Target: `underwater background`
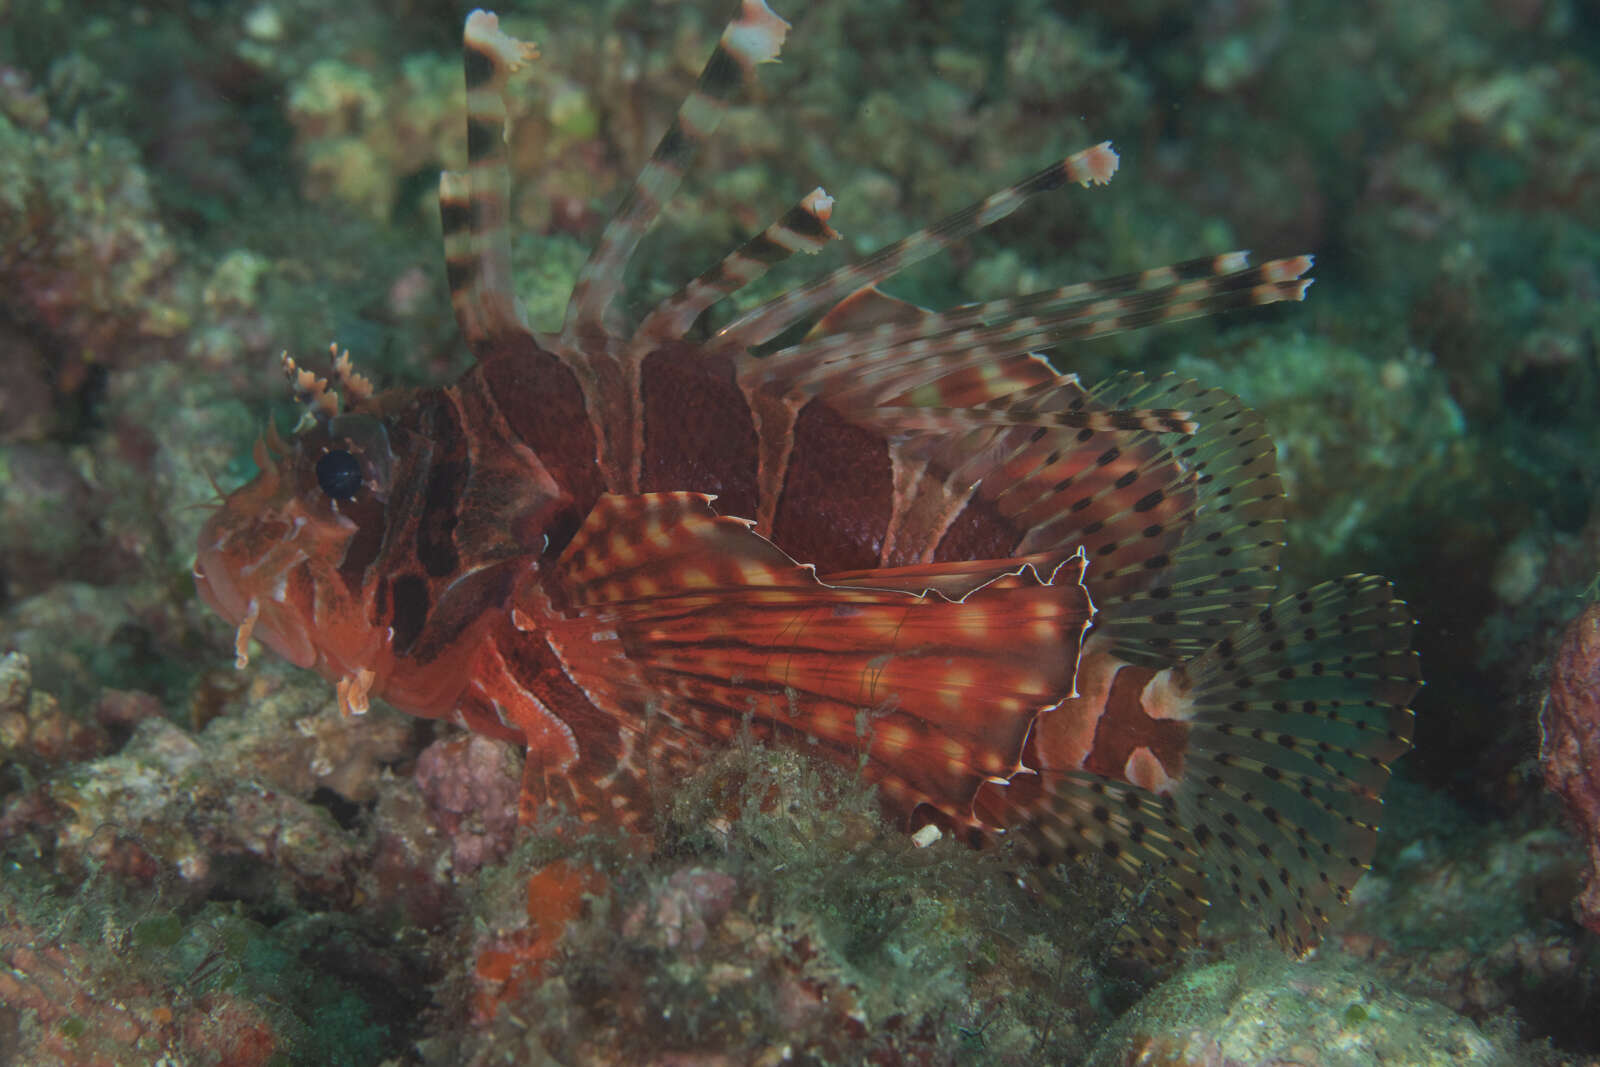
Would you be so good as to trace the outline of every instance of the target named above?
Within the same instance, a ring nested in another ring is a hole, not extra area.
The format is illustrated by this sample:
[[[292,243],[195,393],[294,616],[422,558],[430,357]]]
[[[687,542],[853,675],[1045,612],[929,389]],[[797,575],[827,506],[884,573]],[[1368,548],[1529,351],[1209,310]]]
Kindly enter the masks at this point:
[[[232,631],[196,601],[189,567],[208,502],[252,474],[251,445],[268,417],[293,421],[277,353],[316,358],[335,341],[383,384],[442,382],[466,366],[445,287],[435,196],[438,170],[465,162],[460,33],[467,6],[430,0],[148,4],[0,0],[0,1064],[915,1063],[1273,1064],[1600,1063],[1600,893],[1589,865],[1600,853],[1600,623],[1562,633],[1596,597],[1600,541],[1600,17],[1586,0],[1183,0],[778,2],[795,30],[700,158],[630,284],[639,307],[667,294],[819,183],[836,199],[829,265],[898,237],[1077,149],[1109,138],[1123,157],[1113,184],[1049,197],[885,287],[925,306],[994,298],[1237,248],[1318,257],[1308,301],[1051,351],[1054,363],[1092,383],[1118,370],[1177,371],[1236,393],[1268,419],[1289,497],[1285,590],[1355,570],[1389,575],[1418,618],[1423,675],[1413,752],[1397,764],[1379,858],[1315,959],[1297,965],[1220,909],[1200,951],[1163,972],[1118,967],[1103,932],[1116,903],[1089,869],[1024,893],[999,857],[907,842],[852,781],[788,755],[736,749],[683,788],[648,860],[605,835],[515,838],[516,753],[385,709],[341,721],[330,686],[263,653],[235,672]],[[729,2],[521,2],[499,8],[505,27],[543,53],[514,84],[514,262],[534,325],[551,325],[600,226],[689,89],[731,10]],[[738,297],[749,306],[822,267],[807,259]]]

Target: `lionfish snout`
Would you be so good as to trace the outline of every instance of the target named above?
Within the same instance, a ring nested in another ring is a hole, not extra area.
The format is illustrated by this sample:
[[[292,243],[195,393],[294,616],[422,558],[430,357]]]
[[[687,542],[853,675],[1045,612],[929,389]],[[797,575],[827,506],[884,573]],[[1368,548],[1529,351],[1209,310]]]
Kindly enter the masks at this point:
[[[263,501],[279,480],[271,470],[227,497],[201,528],[193,572],[197,592],[204,603],[238,628],[235,645],[239,664],[246,663],[249,638],[254,637],[299,667],[313,667],[318,659],[310,628],[311,622],[294,605],[290,590],[294,574],[304,571],[309,555],[303,542],[305,521]]]

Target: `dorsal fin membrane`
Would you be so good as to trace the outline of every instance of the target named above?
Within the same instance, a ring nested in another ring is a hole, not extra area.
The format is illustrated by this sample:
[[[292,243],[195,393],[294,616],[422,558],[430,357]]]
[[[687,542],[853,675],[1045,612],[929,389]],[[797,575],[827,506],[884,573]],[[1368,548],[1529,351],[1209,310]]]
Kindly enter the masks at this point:
[[[475,351],[489,341],[527,328],[516,302],[511,281],[509,231],[509,177],[505,150],[506,94],[509,76],[537,54],[536,48],[501,32],[496,15],[478,9],[467,17],[463,40],[467,98],[468,171],[441,173],[439,199],[451,302],[462,334]]]
[[[995,509],[1020,533],[1014,553],[1056,552],[1081,547],[1090,560],[1089,581],[1114,569],[1148,571],[1179,544],[1185,524],[1192,521],[1195,499],[1192,472],[1155,433],[1178,428],[1170,422],[1130,433],[1117,412],[1108,412],[1072,380],[1059,378],[987,401],[981,410],[1010,412],[1025,425],[1048,413],[1083,425],[1077,432],[1035,430],[994,439],[987,447],[973,449],[955,468],[951,479],[972,484],[977,501]],[[1202,390],[1169,393],[1186,404],[1197,398]]]
[[[697,82],[609,222],[581,270],[567,308],[562,334],[572,338],[588,329],[609,328],[608,317],[621,288],[626,265],[643,237],[677,188],[698,147],[713,134],[726,113],[729,101],[757,64],[776,60],[790,26],[761,0],[742,0],[740,13],[727,25]]]
[[[631,341],[636,350],[643,352],[684,335],[697,318],[711,306],[762,277],[768,270],[794,253],[815,254],[839,236],[828,224],[834,202],[819,186],[771,225],[660,303],[641,322]]]
[[[908,325],[920,323],[926,315],[933,314],[930,310],[884,293],[874,283],[864,286],[835,304],[807,333],[806,340],[842,334],[851,334],[888,325]]]
[[[884,324],[861,332],[837,333],[798,343],[754,362],[744,373],[751,381],[759,376],[781,391],[829,396],[837,406],[869,407],[965,366],[980,365],[1071,341],[1103,336],[1236,308],[1302,298],[1311,280],[1303,276],[1313,263],[1307,255],[1151,288],[1078,299],[1059,300],[1059,292],[1081,290],[1081,286],[927,314],[911,324]],[[1230,266],[1242,259],[1241,255],[1215,257],[1219,265]],[[1155,273],[1166,276],[1172,268],[1159,268]]]

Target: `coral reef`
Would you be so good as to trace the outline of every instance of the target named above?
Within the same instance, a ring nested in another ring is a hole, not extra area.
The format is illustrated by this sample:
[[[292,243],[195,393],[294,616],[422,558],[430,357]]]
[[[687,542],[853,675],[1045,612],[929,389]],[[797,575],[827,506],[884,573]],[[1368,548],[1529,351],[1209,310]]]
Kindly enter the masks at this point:
[[[11,652],[0,658],[0,766],[8,764],[35,772],[67,763],[90,759],[109,750],[111,742],[104,724],[65,713],[58,699],[50,693],[32,688],[31,662],[21,652]]]
[[[414,1],[269,0],[237,6],[0,3],[0,681],[0,1062],[83,1063],[828,1062],[1006,1063],[1080,1060],[1145,987],[1107,969],[1097,948],[1116,909],[1088,875],[1017,888],[1014,864],[942,841],[921,850],[875,820],[868,797],[788,756],[741,750],[680,789],[672,821],[649,840],[612,840],[557,825],[519,836],[511,812],[518,758],[505,747],[385,713],[340,720],[322,683],[265,660],[235,673],[231,634],[195,602],[188,567],[213,484],[238,485],[264,419],[288,420],[275,354],[320,352],[335,338],[388,383],[440,382],[461,366],[434,227],[436,170],[463,164],[458,12]],[[1219,913],[1200,964],[1172,978],[1097,1048],[1102,1063],[1428,1062],[1456,1038],[1459,1055],[1579,1065],[1595,1057],[1596,910],[1579,861],[1594,844],[1592,610],[1557,644],[1599,567],[1600,396],[1600,67],[1579,0],[1418,0],[1414,3],[1122,0],[984,6],[890,1],[776,7],[798,24],[789,49],[730,116],[647,248],[635,303],[665,293],[819,183],[838,199],[831,264],[969,202],[1066,150],[1111,137],[1125,169],[1106,191],[1070,191],[894,281],[892,292],[933,306],[983,299],[1237,247],[1318,254],[1317,286],[1294,310],[1076,346],[1050,355],[1091,382],[1116,369],[1181,370],[1234,390],[1267,414],[1292,493],[1287,583],[1355,569],[1391,573],[1418,614],[1427,685],[1377,867],[1319,960],[1301,968],[1251,954],[1240,924]],[[538,324],[553,320],[601,220],[667,123],[729,11],[728,0],[583,5],[532,0],[502,10],[514,32],[542,43],[513,116],[517,282]],[[807,259],[740,296],[760,301],[820,264]],[[1576,812],[1574,841],[1542,788],[1546,778]]]
[[[267,1067],[285,1042],[259,1007],[233,994],[218,991],[190,998],[177,996],[155,969],[101,946],[62,938],[19,919],[10,907],[0,907],[0,1050],[7,1062],[73,1065],[155,1063],[171,1055],[193,1054],[192,1062],[219,1067]]]
[[[1569,835],[1544,826],[1472,827],[1433,800],[1401,794],[1398,800],[1415,804],[1420,827],[1380,874],[1358,889],[1349,924],[1334,940],[1346,955],[1370,960],[1392,990],[1432,1000],[1485,1025],[1514,1014],[1529,1029],[1567,1043],[1582,1042],[1594,997],[1586,977],[1594,946],[1570,920],[1570,901],[1578,883],[1579,867]]]
[[[521,790],[521,761],[506,746],[475,735],[440,740],[423,751],[416,762],[415,780],[429,806],[432,823],[449,839],[453,870],[458,878],[467,878],[484,865],[502,860],[510,847],[517,822],[518,797]]]
[[[14,102],[0,109],[0,232],[0,281],[8,293],[7,316],[12,326],[28,332],[54,359],[51,376],[57,389],[69,395],[82,389],[94,366],[127,365],[152,339],[167,338],[187,327],[189,321],[173,290],[173,271],[178,255],[172,235],[157,210],[149,178],[138,162],[137,148],[124,137],[91,134],[51,118],[36,96],[25,93],[26,78],[12,68],[2,73]]]
[[[483,1024],[424,1048],[429,1062],[488,1064],[510,1054],[530,1062],[636,1063],[697,1062],[1069,1062],[1085,1054],[1088,1040],[1138,987],[1105,968],[1119,904],[1092,881],[1053,885],[1054,899],[1028,894],[995,859],[946,840],[922,849],[882,821],[870,796],[839,772],[788,753],[736,748],[674,792],[671,821],[647,844],[598,836],[545,836],[532,841],[481,882],[474,971],[460,993]]]
[[[1600,605],[1590,605],[1565,631],[1552,663],[1550,689],[1541,719],[1543,738],[1540,754],[1547,786],[1562,799],[1588,853],[1589,865],[1584,888],[1575,903],[1581,921],[1591,930],[1600,933]]]
[[[1379,1064],[1402,1063],[1419,1067],[1504,1064],[1515,1060],[1514,1044],[1501,1035],[1488,1034],[1439,1005],[1392,991],[1369,967],[1355,960],[1316,960],[1299,964],[1275,955],[1249,955],[1189,971],[1155,991],[1119,1022],[1087,1062],[1094,1067],[1269,1067],[1288,1063],[1324,1067],[1374,1067]]]

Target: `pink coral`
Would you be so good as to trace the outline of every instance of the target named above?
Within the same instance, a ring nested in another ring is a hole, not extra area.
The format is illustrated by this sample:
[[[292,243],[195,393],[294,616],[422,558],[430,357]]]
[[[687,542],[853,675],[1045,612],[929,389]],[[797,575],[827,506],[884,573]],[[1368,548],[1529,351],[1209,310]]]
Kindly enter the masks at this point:
[[[474,734],[438,741],[424,750],[417,760],[416,783],[432,811],[437,825],[451,841],[453,865],[458,876],[470,875],[484,865],[502,860],[509,848],[516,828],[520,782],[517,758],[508,746]]]
[[[1543,738],[1540,752],[1547,786],[1564,800],[1568,811],[1588,849],[1590,868],[1585,887],[1575,902],[1580,920],[1591,931],[1600,932],[1600,604],[1593,604],[1566,628],[1552,664],[1550,689],[1541,718]]]
[[[631,910],[624,921],[623,933],[630,938],[645,938],[651,942],[673,948],[683,945],[691,951],[699,951],[704,945],[709,932],[728,913],[737,887],[736,879],[726,873],[699,868],[676,871],[658,891]]]

